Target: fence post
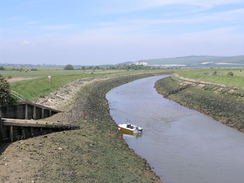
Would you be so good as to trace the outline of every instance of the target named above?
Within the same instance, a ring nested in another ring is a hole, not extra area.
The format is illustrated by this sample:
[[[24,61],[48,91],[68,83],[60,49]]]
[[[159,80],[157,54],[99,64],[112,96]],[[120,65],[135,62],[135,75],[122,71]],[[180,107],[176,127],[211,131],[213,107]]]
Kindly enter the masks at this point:
[[[14,133],[13,126],[11,124],[9,131],[10,129],[10,141],[13,142],[14,140]]]
[[[25,104],[25,119],[28,119],[28,104]]]

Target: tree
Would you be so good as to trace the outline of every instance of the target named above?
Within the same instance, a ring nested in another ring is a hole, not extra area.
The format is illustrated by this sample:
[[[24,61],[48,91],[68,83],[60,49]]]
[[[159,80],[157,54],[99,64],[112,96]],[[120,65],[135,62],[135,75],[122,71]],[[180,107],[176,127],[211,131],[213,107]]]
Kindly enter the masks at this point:
[[[2,66],[0,66],[0,70],[4,70],[6,69]]]
[[[69,64],[65,66],[64,69],[65,70],[74,70],[74,67],[71,65]]]
[[[4,105],[12,103],[14,100],[11,96],[10,92],[10,88],[9,84],[6,80],[1,74],[0,77],[0,105]]]

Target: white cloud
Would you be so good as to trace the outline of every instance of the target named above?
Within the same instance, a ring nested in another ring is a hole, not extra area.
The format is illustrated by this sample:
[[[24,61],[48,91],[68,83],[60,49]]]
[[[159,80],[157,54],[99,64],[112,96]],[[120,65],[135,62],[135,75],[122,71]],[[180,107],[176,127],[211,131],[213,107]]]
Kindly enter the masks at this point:
[[[104,13],[108,12],[109,13],[122,12],[126,12],[142,10],[151,9],[161,7],[168,5],[182,5],[195,6],[195,10],[197,11],[207,9],[209,9],[219,5],[225,5],[243,3],[243,0],[132,0],[134,1],[128,0],[104,0],[102,8]]]
[[[225,24],[228,22],[234,23],[235,22],[244,22],[244,8],[240,8],[240,9],[231,10],[227,11],[209,14],[208,15],[204,14],[197,15],[193,17],[192,16],[187,18],[171,18],[151,19],[125,19],[117,21],[111,22],[101,22],[97,25],[99,26],[108,28],[111,27],[138,27],[143,26],[141,27],[149,26],[155,24],[162,24],[183,23],[195,23],[208,22],[206,23],[213,22],[224,22]]]
[[[77,64],[96,64],[117,63],[125,61],[145,59],[149,58],[172,57],[188,55],[239,55],[244,54],[244,34],[237,34],[235,27],[228,27],[220,29],[216,29],[209,31],[167,36],[154,34],[142,35],[123,34],[117,30],[97,30],[82,32],[76,35],[64,37],[61,39],[51,38],[40,38],[32,40],[33,44],[29,45],[28,48],[12,43],[7,45],[5,42],[2,46],[3,52],[2,58],[7,61],[12,60],[28,63],[43,63],[64,64],[68,63]]]

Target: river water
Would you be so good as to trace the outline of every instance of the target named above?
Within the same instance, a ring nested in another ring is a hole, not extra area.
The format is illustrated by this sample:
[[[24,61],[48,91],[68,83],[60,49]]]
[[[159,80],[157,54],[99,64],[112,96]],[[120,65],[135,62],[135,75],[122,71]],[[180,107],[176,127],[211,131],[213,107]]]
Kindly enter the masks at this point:
[[[118,124],[130,121],[134,124],[143,127],[144,131],[142,137],[137,137],[124,135],[124,138],[130,147],[139,155],[147,160],[158,176],[166,183],[244,183],[244,134],[236,130],[226,126],[199,112],[191,110],[165,98],[156,92],[154,85],[156,81],[167,76],[156,76],[137,80],[113,89],[107,93],[107,98],[109,102],[111,116]]]

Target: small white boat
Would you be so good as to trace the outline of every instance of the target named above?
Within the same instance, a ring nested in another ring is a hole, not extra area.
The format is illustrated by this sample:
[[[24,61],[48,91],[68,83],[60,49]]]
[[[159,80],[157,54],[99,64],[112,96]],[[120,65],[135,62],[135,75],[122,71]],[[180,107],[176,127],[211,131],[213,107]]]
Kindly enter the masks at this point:
[[[131,124],[119,124],[118,127],[119,125],[118,129],[122,132],[126,134],[132,135],[137,134],[142,132],[143,130],[142,128]]]

